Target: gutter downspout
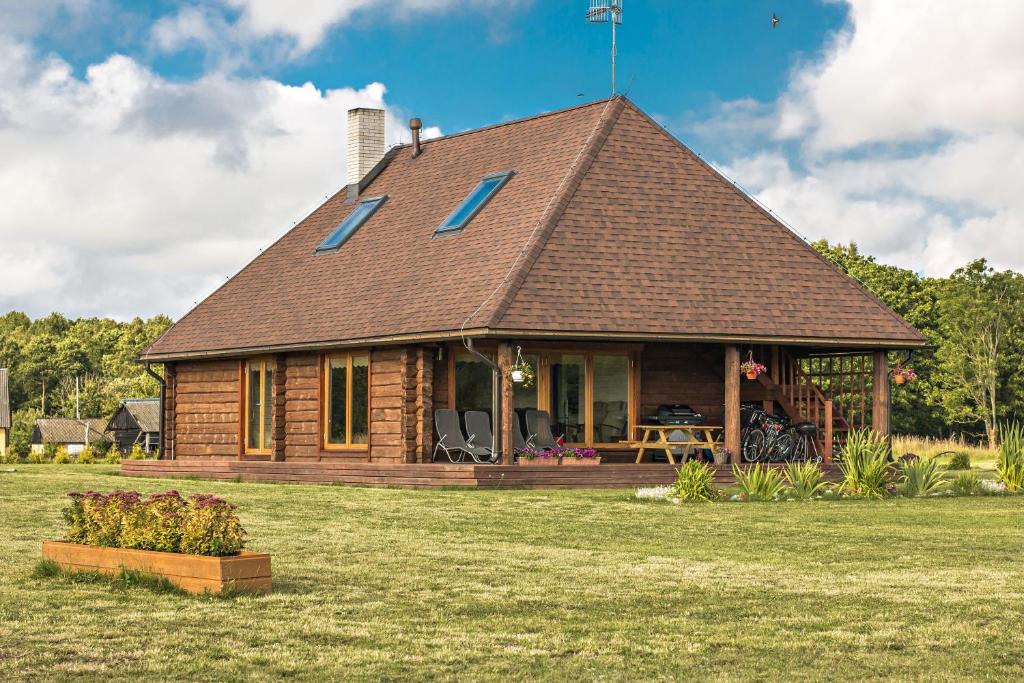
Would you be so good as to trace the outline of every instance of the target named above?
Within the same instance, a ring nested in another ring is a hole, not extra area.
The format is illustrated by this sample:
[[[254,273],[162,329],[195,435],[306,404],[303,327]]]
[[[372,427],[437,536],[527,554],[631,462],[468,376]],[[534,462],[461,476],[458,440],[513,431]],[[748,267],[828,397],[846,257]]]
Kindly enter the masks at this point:
[[[492,455],[500,457],[498,453],[499,433],[501,428],[500,419],[501,412],[500,399],[500,384],[502,377],[500,366],[485,355],[474,349],[472,337],[463,337],[464,347],[472,354],[480,359],[492,369],[492,440],[491,449]]]
[[[152,370],[150,361],[146,361],[144,367],[145,371],[159,383],[161,387],[160,394],[160,414],[159,418],[160,432],[160,459],[167,459],[166,452],[164,447],[165,435],[165,412],[166,390],[166,383],[165,379]]]

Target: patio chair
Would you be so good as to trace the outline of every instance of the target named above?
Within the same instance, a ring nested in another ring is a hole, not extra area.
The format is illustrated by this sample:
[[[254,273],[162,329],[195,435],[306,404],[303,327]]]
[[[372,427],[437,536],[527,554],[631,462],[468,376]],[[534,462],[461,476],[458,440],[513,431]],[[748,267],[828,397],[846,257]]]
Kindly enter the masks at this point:
[[[550,416],[548,412],[536,410],[526,410],[526,423],[528,431],[534,435],[534,447],[542,449],[553,449],[557,448],[557,443],[553,434],[552,435]]]
[[[533,447],[533,443],[535,435],[531,433],[527,436],[523,435],[521,417],[518,411],[513,412],[514,417],[512,433],[513,447],[514,451],[519,451]]]
[[[436,460],[439,451],[444,453],[451,463],[464,462],[465,456],[469,456],[474,462],[481,463],[487,462],[491,455],[489,449],[473,445],[474,438],[472,434],[467,441],[460,427],[458,414],[455,410],[447,409],[439,409],[434,412],[434,424],[438,439],[432,457],[432,462]]]
[[[472,444],[479,443],[481,448],[487,453],[486,462],[496,463],[498,459],[498,454],[496,450],[491,450],[494,443],[490,417],[486,412],[480,411],[465,411],[464,418],[467,432],[471,434],[468,441]]]

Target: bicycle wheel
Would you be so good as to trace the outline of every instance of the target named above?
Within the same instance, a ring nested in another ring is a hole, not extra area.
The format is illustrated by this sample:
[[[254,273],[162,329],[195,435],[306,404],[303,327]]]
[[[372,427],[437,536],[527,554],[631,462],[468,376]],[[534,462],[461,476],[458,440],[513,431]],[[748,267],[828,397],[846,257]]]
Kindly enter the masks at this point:
[[[772,462],[780,462],[785,460],[792,456],[795,445],[795,439],[791,432],[786,431],[779,434],[773,442],[768,452],[768,459]]]
[[[743,460],[747,462],[759,462],[764,456],[766,438],[765,433],[760,429],[756,428],[750,430],[742,446],[742,452]]]
[[[802,435],[797,437],[793,449],[791,459],[795,461],[803,462],[808,459],[808,436]]]

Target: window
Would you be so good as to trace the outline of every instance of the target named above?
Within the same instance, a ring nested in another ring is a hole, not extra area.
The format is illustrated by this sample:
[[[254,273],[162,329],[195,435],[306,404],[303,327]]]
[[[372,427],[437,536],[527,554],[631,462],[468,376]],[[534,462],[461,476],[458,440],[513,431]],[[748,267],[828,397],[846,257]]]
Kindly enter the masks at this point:
[[[364,447],[368,442],[369,376],[369,358],[367,353],[348,353],[328,356],[325,361],[324,443],[326,448]]]
[[[387,199],[387,195],[378,197],[362,200],[327,238],[317,247],[316,252],[321,253],[337,251],[373,214]]]
[[[246,399],[245,453],[266,454],[271,452],[273,444],[272,440],[273,436],[272,422],[273,416],[273,378],[274,366],[271,360],[262,359],[248,361],[246,365],[245,394]]]
[[[435,234],[441,234],[463,230],[497,192],[513,175],[512,170],[493,174],[486,176],[466,198],[442,223],[437,229]]]

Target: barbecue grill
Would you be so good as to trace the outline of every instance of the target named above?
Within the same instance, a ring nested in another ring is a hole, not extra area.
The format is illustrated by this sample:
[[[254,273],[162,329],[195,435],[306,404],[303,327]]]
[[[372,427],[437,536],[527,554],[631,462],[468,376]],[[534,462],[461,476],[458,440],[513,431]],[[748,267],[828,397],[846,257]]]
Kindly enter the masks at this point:
[[[657,411],[657,415],[651,418],[653,423],[657,424],[673,426],[692,426],[699,425],[703,420],[703,415],[693,410],[690,406],[681,404],[663,404],[658,407]]]

